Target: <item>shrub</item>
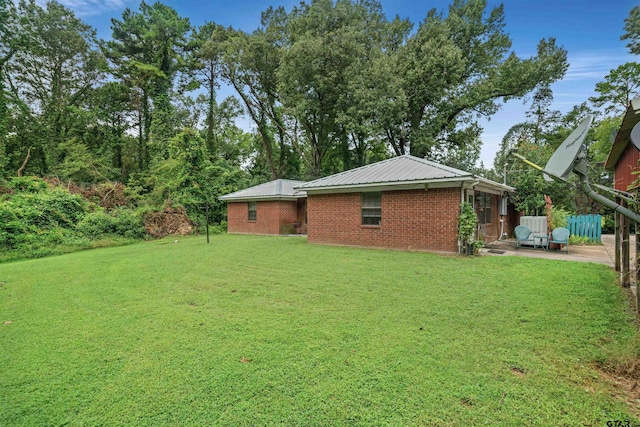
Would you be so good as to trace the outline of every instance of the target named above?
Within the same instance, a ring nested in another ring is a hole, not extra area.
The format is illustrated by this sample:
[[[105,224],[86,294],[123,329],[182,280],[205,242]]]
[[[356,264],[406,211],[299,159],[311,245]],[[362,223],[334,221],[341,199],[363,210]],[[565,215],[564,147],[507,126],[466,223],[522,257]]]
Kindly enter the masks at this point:
[[[564,209],[560,208],[553,207],[551,211],[550,226],[552,230],[558,228],[567,226],[567,219],[570,213]]]
[[[46,190],[48,188],[47,183],[43,180],[39,178],[31,176],[25,177],[15,177],[10,180],[8,184],[9,188],[17,192],[35,193]]]
[[[113,216],[101,210],[88,214],[76,225],[76,230],[87,237],[93,239],[97,239],[106,236],[119,236],[134,239],[138,239],[144,237],[145,232],[141,216],[129,210],[123,209],[113,210]]]
[[[592,240],[585,236],[570,235],[569,240],[569,244],[572,245],[576,246],[593,245],[600,245],[603,243],[596,241]]]
[[[101,210],[85,215],[84,218],[76,225],[76,230],[80,233],[90,238],[97,238],[106,235],[115,234],[116,227],[115,224],[116,220],[110,215]]]
[[[135,239],[142,239],[145,235],[145,230],[143,222],[143,216],[131,210],[125,209],[119,209],[114,211],[116,222],[116,234],[123,237]]]

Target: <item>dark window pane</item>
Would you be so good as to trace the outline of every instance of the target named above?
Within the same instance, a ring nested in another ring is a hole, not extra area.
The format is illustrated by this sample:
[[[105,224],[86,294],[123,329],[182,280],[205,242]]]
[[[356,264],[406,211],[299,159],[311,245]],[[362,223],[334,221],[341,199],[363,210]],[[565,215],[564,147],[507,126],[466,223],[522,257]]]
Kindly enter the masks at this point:
[[[255,202],[248,202],[248,220],[253,221],[257,220],[257,203]]]
[[[368,193],[362,193],[361,203],[362,213],[362,225],[381,225],[381,192],[370,192]]]

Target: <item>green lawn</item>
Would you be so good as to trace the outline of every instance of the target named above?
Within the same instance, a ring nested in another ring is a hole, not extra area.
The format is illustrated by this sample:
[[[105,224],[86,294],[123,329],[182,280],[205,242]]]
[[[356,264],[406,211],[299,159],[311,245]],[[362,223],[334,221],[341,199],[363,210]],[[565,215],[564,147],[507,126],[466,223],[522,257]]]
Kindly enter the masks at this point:
[[[202,237],[174,239],[83,252],[42,259],[0,264],[0,426],[196,425],[449,426],[477,425],[604,426],[608,420],[636,420],[623,402],[612,397],[612,387],[595,369],[596,364],[637,356],[639,340],[629,308],[611,270],[601,265],[509,257],[461,258],[427,254],[308,245],[303,238],[216,235],[209,246]]]

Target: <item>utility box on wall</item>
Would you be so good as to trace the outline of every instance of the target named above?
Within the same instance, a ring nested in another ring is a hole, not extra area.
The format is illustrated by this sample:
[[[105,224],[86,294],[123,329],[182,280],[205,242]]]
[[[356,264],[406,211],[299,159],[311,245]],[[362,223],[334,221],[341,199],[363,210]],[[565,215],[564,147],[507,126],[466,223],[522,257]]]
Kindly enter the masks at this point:
[[[499,215],[502,216],[506,216],[508,213],[508,199],[506,196],[502,196],[500,199],[500,204]]]

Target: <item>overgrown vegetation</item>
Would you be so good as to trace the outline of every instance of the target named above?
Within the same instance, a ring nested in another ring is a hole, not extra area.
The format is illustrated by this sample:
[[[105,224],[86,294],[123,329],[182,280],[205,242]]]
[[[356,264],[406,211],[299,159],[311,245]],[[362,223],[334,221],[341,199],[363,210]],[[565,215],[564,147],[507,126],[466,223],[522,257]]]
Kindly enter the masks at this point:
[[[635,371],[619,369],[632,366],[640,354],[640,341],[627,298],[615,284],[615,273],[603,265],[511,257],[444,257],[430,254],[307,245],[304,239],[227,235],[214,236],[209,246],[204,238],[170,239],[1,265],[0,272],[0,425],[228,425],[381,426],[386,425],[603,426],[612,419],[638,423],[637,395],[628,394],[629,406],[611,382]]]
[[[19,177],[8,181],[0,198],[0,261],[57,254],[75,250],[131,242],[145,237],[142,213],[125,207],[107,210],[87,200],[79,194],[72,194],[66,189],[56,186],[51,186],[41,179],[33,177]]]

